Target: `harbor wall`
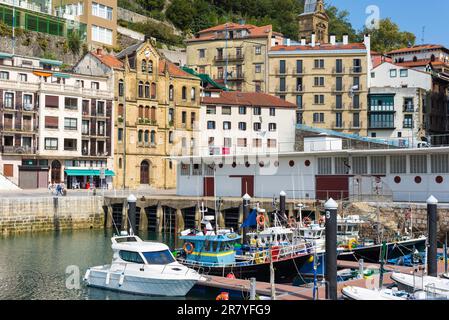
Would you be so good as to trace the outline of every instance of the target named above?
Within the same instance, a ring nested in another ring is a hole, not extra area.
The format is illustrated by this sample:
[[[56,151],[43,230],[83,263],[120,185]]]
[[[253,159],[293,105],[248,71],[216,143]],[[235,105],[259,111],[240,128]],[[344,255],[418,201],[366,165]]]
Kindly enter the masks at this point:
[[[93,196],[89,197],[55,197],[3,198],[0,202],[0,235],[5,235],[14,233],[47,231],[72,230],[79,229],[100,228],[104,228],[103,198],[99,196]]]

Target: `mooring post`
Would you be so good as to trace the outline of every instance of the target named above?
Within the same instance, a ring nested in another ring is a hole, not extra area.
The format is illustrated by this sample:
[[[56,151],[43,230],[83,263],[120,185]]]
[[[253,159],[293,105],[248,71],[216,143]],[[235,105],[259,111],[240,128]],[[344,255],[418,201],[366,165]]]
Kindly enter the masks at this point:
[[[448,247],[448,243],[447,245],[448,237],[448,233],[446,232],[445,242],[444,247],[444,255],[445,271],[446,276],[448,273],[448,251],[447,253]]]
[[[283,191],[281,191],[280,194],[280,201],[279,210],[281,217],[284,217],[286,213],[286,193]]]
[[[251,197],[247,194],[245,194],[242,199],[243,199],[243,204],[242,202],[243,208],[243,221],[247,221],[246,220],[249,214],[249,209]],[[244,244],[246,240],[246,229],[244,228],[242,228],[242,243]]]
[[[250,300],[256,300],[256,278],[250,278]]]
[[[359,277],[363,278],[364,268],[364,261],[363,259],[359,259]]]
[[[127,199],[128,205],[128,223],[129,221],[128,228],[128,234],[133,235],[136,231],[136,206],[137,198],[132,194],[130,194]]]
[[[325,264],[326,294],[326,299],[337,300],[337,246],[336,248],[337,240],[337,214],[338,204],[331,198],[324,204],[325,210],[325,230],[326,234],[325,245],[326,249],[325,258]]]
[[[437,207],[438,201],[432,194],[427,200],[427,213],[428,217],[427,221],[428,223],[428,253],[427,258],[428,276],[438,277],[437,264]]]

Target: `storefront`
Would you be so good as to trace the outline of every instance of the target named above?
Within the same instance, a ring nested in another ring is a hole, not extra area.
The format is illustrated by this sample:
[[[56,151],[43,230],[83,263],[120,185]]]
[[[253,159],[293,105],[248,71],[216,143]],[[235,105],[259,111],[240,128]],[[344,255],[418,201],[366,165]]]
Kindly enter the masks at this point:
[[[112,170],[104,169],[77,168],[76,168],[65,169],[65,183],[68,189],[86,189],[90,187],[110,189],[112,188],[112,177],[116,175]]]

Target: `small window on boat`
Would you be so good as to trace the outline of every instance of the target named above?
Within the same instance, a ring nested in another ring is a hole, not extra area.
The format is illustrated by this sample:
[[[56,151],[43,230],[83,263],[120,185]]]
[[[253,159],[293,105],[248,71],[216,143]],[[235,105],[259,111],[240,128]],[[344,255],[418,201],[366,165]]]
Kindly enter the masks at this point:
[[[207,251],[205,252],[210,251],[211,245],[210,247],[210,243],[209,241],[205,241],[204,246],[204,250]]]
[[[139,253],[137,252],[128,251],[120,250],[119,253],[120,258],[125,261],[133,263],[145,264]]]
[[[216,252],[219,244],[219,242],[215,241],[213,243],[213,250],[212,248],[213,252]]]
[[[118,243],[127,242],[137,242],[137,239],[134,237],[125,237],[121,238],[117,238],[114,240]]]
[[[144,252],[143,251],[143,255],[147,261],[148,264],[153,265],[163,265],[175,262],[175,260],[171,254],[169,250],[162,250],[164,251]]]

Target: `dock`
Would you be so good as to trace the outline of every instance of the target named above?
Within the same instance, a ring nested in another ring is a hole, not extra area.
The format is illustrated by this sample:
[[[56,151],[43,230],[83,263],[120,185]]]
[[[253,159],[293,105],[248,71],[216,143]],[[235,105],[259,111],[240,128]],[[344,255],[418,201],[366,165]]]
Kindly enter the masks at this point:
[[[236,279],[207,275],[205,281],[201,281],[197,285],[206,287],[222,289],[224,291],[228,290],[239,291],[249,296],[250,292],[250,280]],[[296,286],[285,284],[275,284],[276,300],[313,300],[313,288],[309,286]],[[342,289],[347,286],[356,286],[365,288],[370,287],[374,288],[377,284],[375,278],[369,279],[361,278],[342,282],[338,282],[337,290],[340,298]],[[383,277],[383,284],[388,285],[394,283],[391,277],[392,272],[396,272],[409,273],[413,272],[413,267],[398,266],[392,265],[384,265],[386,272]],[[256,281],[256,294],[260,296],[271,296],[271,283]],[[338,261],[338,266],[344,268],[351,268],[355,269],[359,267],[358,262],[344,261]],[[317,300],[325,300],[325,286],[319,280],[319,287],[317,291]],[[380,265],[373,263],[365,263],[364,268],[380,269]],[[438,266],[438,274],[444,273],[444,261],[439,261]]]

